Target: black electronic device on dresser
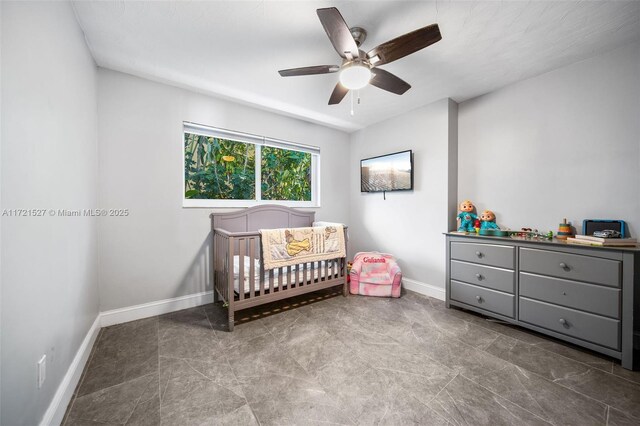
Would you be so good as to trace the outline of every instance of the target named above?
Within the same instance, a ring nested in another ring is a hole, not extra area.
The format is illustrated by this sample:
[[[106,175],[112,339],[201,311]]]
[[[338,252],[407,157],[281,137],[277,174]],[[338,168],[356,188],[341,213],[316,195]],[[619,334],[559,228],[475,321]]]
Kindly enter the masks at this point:
[[[570,245],[555,241],[537,241],[470,235],[446,234],[447,260],[446,297],[447,307],[455,306],[471,310],[540,332],[587,348],[621,360],[622,366],[627,369],[640,369],[639,351],[633,349],[640,341],[640,247],[616,247],[608,248]]]

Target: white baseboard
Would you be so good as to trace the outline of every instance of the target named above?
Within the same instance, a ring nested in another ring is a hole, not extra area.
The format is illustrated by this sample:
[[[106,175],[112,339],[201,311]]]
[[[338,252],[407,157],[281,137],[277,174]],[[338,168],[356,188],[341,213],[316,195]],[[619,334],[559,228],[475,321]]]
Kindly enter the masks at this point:
[[[411,290],[421,294],[435,298],[441,300],[445,301],[445,289],[440,287],[414,280],[402,277],[402,283],[405,289]]]
[[[40,423],[40,426],[58,425],[62,423],[67,407],[73,395],[73,393],[79,381],[101,327],[100,313],[96,318],[86,335],[84,339],[56,392]]]
[[[195,294],[157,301],[134,306],[101,312],[96,318],[84,339],[56,392],[40,423],[40,426],[60,425],[62,421],[68,405],[71,400],[74,391],[79,381],[98,334],[100,328],[108,326],[168,313],[213,302],[213,291],[208,291]]]
[[[59,425],[62,421],[67,407],[83,371],[100,328],[127,322],[156,316],[213,302],[213,291],[199,293],[122,308],[101,312],[96,319],[87,334],[76,354],[41,422],[39,426]],[[407,289],[442,300],[446,297],[443,289],[432,285],[409,279],[403,277],[403,286]]]
[[[150,317],[156,316],[213,302],[213,291],[207,291],[199,293],[146,303],[128,307],[105,311],[100,314],[101,320],[101,326],[104,327]]]

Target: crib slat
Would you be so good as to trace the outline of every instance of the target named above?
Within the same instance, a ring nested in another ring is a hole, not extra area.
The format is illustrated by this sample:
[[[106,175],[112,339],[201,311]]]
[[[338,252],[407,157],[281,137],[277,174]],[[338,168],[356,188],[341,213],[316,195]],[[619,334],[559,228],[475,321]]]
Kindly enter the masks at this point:
[[[292,288],[292,281],[291,283],[292,275],[292,269],[290,265],[287,268],[287,281],[286,285],[287,289],[288,289]]]
[[[284,272],[282,267],[279,267],[278,270],[278,291],[282,291],[283,287],[283,276]]]
[[[330,260],[326,260],[325,263],[325,279],[329,279],[330,278],[329,273],[329,262],[331,262]]]
[[[304,286],[307,285],[307,277],[308,263],[305,263],[303,267],[302,285]]]
[[[300,280],[300,264],[298,264],[297,266],[296,264],[295,275],[295,281],[294,285],[295,287],[299,287],[301,285]]]
[[[273,294],[274,290],[274,269],[270,269],[269,272],[269,288],[270,294]]]
[[[245,297],[244,284],[244,271],[245,262],[244,260],[245,256],[246,238],[242,238],[238,240],[238,248],[239,252],[238,257],[239,260],[238,265],[239,270],[238,273],[239,279],[238,277],[239,285],[239,299],[243,301]]]
[[[260,269],[259,283],[260,291],[260,296],[263,296],[265,291],[265,273],[264,266],[262,260],[262,252],[261,250]]]
[[[249,297],[251,298],[255,296],[255,238],[249,238],[249,258],[250,262],[249,279],[249,291],[250,289]]]

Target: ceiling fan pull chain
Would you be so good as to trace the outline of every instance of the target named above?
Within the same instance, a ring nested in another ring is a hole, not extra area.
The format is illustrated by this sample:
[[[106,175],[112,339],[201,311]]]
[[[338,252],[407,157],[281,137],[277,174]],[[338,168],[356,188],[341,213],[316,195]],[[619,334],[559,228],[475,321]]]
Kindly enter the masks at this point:
[[[353,91],[350,91],[351,105],[350,115],[353,116],[354,116],[354,98]]]

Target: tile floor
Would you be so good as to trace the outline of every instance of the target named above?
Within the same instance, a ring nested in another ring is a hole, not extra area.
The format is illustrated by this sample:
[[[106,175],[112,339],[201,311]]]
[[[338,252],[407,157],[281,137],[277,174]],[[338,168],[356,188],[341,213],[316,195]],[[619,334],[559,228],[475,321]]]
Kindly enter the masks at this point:
[[[235,315],[238,320],[234,333],[226,332],[226,315],[221,305],[209,305],[102,329],[75,395],[65,415],[65,425],[239,425],[394,424],[513,425],[538,424],[571,425],[640,425],[640,373],[625,370],[612,360],[515,327],[506,326],[465,311],[445,308],[441,301],[408,292],[400,299],[381,299],[352,296],[344,298],[334,291],[309,295]]]

